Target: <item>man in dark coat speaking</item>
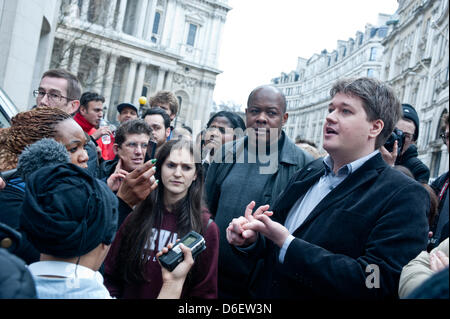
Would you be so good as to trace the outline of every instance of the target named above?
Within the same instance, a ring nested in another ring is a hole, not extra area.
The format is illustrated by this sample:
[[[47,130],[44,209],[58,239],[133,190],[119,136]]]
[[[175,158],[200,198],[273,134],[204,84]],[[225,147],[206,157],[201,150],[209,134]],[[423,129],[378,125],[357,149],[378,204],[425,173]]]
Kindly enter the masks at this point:
[[[251,202],[247,207],[244,216],[234,219],[227,229],[227,238],[230,244],[242,247],[236,250],[253,258],[264,258],[264,266],[250,286],[257,297],[294,298],[396,298],[400,274],[403,266],[420,252],[426,248],[428,227],[426,215],[430,205],[429,194],[419,183],[390,167],[382,159],[379,150],[391,133],[401,114],[401,105],[389,87],[371,78],[339,80],[330,91],[331,99],[323,129],[323,146],[330,156],[312,162],[296,173],[272,206],[273,212],[265,205],[258,207],[254,213],[255,203]]]

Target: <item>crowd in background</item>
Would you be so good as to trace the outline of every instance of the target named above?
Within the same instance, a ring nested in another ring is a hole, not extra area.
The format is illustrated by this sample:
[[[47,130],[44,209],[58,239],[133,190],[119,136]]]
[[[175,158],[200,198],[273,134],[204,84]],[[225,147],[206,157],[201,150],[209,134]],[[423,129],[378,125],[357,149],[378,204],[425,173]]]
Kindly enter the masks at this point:
[[[171,126],[179,110],[178,99],[169,91],[158,91],[143,108],[126,101],[117,105],[117,127],[104,122],[104,97],[96,92],[83,92],[77,78],[64,69],[45,71],[35,94],[37,104],[13,117],[10,128],[0,129],[0,242],[0,298],[151,298],[348,298],[387,299],[408,298],[448,298],[448,172],[431,182],[429,169],[418,157],[416,143],[419,133],[419,116],[412,105],[402,104],[387,85],[371,78],[339,79],[330,91],[330,102],[323,129],[323,150],[299,136],[293,142],[282,129],[289,116],[283,92],[272,86],[262,85],[250,92],[244,118],[235,112],[222,111],[212,115],[204,129],[196,135],[188,125]],[[159,258],[191,230],[204,236],[207,248],[194,259],[188,246],[180,245],[184,259],[172,272],[160,265]],[[448,149],[449,123],[447,114],[443,119],[442,138]]]

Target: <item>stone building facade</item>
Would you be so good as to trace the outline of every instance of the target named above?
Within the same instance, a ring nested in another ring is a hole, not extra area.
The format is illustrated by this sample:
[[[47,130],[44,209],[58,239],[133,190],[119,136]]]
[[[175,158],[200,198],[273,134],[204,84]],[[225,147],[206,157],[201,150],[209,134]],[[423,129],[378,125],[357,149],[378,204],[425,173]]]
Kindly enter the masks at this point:
[[[59,4],[59,0],[0,0],[0,86],[8,95],[20,111],[25,111],[35,104],[35,100],[31,92],[37,88],[42,74],[49,64],[57,21]]]
[[[364,32],[357,31],[355,38],[351,38],[346,41],[337,41],[337,48],[331,52],[324,50],[319,54],[314,54],[309,60],[299,57],[296,70],[292,71],[288,74],[282,73],[279,77],[272,79],[272,84],[281,89],[286,96],[289,118],[285,126],[285,131],[290,138],[294,139],[298,136],[313,142],[322,150],[322,130],[330,99],[329,92],[334,82],[339,78],[366,76],[379,78],[382,71],[383,60],[382,56],[383,48],[380,42],[387,36],[388,26],[384,23],[389,20],[389,15],[379,14],[378,26],[366,25]]]
[[[212,97],[217,75],[221,72],[218,68],[218,62],[222,33],[229,7],[226,0],[63,0],[53,51],[51,67],[66,67],[80,78],[84,91],[95,90],[106,97],[107,117],[113,123],[116,119],[116,105],[122,102],[129,102],[137,104],[140,96],[150,97],[160,90],[171,90],[177,97],[181,106],[176,120],[178,125],[185,124],[191,127],[194,120],[200,120],[205,124],[212,104]]]
[[[384,47],[384,63],[382,78],[393,87],[401,101],[413,105],[417,110],[420,121],[420,130],[417,143],[419,151],[419,158],[430,168],[431,178],[435,178],[440,174],[448,170],[449,161],[448,150],[439,136],[441,129],[441,118],[449,110],[449,50],[448,46],[449,18],[449,0],[399,0],[397,10],[390,22],[390,32],[382,43]]]

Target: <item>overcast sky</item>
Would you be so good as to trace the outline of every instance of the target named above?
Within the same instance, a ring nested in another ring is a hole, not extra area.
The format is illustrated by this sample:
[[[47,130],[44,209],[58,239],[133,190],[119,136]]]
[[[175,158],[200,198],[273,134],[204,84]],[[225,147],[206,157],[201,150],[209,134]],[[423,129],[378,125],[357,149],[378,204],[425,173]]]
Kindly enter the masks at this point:
[[[396,10],[398,5],[396,0],[228,0],[229,4],[233,9],[229,11],[225,25],[219,59],[219,69],[224,72],[217,77],[213,100],[217,103],[224,101],[233,101],[238,104],[245,106],[248,95],[252,89],[261,84],[268,84],[272,78],[279,76],[282,71],[287,73],[296,68],[298,56],[308,59],[314,54],[326,49],[330,52],[336,48],[338,40],[347,40],[354,37],[358,30],[364,32],[366,23],[377,25],[379,13],[393,14]]]

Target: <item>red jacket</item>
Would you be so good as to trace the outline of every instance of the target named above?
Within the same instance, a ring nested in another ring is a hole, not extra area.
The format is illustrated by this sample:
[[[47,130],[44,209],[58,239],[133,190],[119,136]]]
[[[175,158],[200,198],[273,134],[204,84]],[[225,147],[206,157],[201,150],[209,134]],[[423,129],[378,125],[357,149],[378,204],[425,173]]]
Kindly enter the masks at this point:
[[[111,141],[111,143],[107,144],[103,144],[102,139],[100,138],[96,140],[97,145],[101,148],[102,154],[102,158],[105,160],[111,160],[115,158],[115,155],[113,149],[113,145],[115,140],[113,135],[110,135]],[[86,132],[90,137],[97,129],[90,123],[79,113],[78,113],[74,116],[74,120],[80,125],[84,132]]]

